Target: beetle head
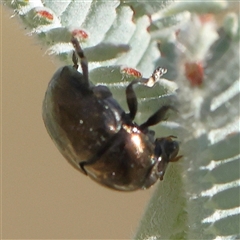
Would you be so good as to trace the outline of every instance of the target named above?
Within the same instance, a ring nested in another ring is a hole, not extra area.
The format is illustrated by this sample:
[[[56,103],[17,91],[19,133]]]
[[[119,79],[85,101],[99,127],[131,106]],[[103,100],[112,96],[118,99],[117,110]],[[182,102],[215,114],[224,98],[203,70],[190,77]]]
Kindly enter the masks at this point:
[[[157,167],[157,172],[161,181],[162,180],[165,173],[167,166],[169,162],[175,162],[179,160],[182,156],[177,156],[179,151],[179,144],[177,141],[173,141],[172,138],[177,138],[173,136],[168,136],[170,137],[161,138],[157,138],[155,141],[155,156],[156,156],[158,160]]]

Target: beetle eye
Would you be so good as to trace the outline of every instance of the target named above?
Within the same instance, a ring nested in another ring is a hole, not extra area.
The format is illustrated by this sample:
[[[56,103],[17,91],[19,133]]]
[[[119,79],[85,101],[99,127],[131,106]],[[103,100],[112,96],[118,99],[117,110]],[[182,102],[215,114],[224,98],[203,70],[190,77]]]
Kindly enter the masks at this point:
[[[157,156],[164,155],[166,159],[168,162],[170,161],[177,156],[179,149],[179,145],[177,141],[172,141],[171,137],[166,137],[168,138],[162,138],[156,139],[155,145],[156,143],[155,154]]]
[[[170,142],[169,142],[166,147],[166,153],[167,153],[169,157],[169,161],[177,156],[179,150],[179,146],[178,142],[174,141]]]

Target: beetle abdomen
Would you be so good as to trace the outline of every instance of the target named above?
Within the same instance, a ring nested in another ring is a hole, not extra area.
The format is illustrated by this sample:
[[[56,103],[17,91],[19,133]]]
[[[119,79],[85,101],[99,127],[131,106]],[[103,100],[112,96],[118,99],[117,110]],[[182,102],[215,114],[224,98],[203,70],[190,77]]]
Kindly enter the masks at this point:
[[[101,96],[96,96],[96,91],[85,88],[84,83],[81,82],[82,78],[82,74],[78,72],[71,66],[61,68],[53,77],[46,93],[43,105],[43,118],[47,129],[51,137],[54,141],[58,148],[69,162],[79,169],[79,162],[84,161],[91,157],[97,150],[101,148],[107,140],[117,132],[118,132],[121,126],[121,116],[123,112],[119,105],[112,104],[112,101],[116,101],[109,95],[105,94]],[[96,87],[92,85],[92,89]]]

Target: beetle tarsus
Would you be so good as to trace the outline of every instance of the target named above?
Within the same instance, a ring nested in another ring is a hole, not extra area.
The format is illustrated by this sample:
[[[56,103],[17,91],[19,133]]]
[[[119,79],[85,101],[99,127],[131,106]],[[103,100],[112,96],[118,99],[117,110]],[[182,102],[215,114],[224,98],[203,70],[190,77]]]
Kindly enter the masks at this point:
[[[166,72],[167,74],[167,69],[160,67],[159,67],[156,69],[155,70],[152,75],[152,77],[155,82],[159,80]]]
[[[134,80],[127,86],[126,91],[126,97],[129,110],[129,115],[131,120],[135,120],[134,119],[136,115],[138,106],[137,97],[134,90],[133,89],[133,85],[136,84],[141,84],[145,85],[149,87],[152,87],[155,83],[157,81],[167,72],[167,69],[166,69],[159,67],[153,73],[150,78],[139,78]]]

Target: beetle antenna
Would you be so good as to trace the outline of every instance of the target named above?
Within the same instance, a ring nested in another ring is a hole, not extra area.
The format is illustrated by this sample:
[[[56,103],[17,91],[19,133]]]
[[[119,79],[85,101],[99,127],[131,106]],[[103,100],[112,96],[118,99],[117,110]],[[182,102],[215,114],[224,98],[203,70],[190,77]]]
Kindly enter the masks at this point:
[[[89,84],[88,73],[88,62],[80,45],[78,40],[74,37],[72,37],[71,41],[76,52],[80,59],[80,62],[82,70],[83,77],[86,83]]]

